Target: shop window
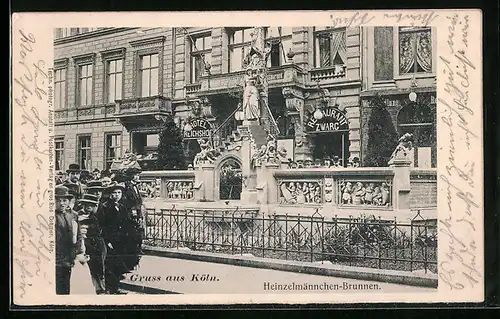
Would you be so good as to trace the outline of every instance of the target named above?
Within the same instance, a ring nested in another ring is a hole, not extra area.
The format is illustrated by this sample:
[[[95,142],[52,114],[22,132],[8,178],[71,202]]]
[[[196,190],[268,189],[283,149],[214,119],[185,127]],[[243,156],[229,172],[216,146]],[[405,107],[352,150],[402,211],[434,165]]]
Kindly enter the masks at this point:
[[[432,49],[431,28],[413,27],[399,27],[399,70],[400,74],[427,73],[432,73]]]

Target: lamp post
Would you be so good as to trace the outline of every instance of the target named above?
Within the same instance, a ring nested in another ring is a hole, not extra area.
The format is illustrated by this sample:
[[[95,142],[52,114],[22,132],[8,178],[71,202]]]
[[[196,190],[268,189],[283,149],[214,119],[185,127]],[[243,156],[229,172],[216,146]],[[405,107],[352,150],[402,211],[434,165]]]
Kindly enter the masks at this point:
[[[411,102],[416,102],[417,98],[417,93],[413,91],[418,86],[415,77],[415,75],[413,75],[413,76],[410,88],[410,92],[408,96],[408,97]]]

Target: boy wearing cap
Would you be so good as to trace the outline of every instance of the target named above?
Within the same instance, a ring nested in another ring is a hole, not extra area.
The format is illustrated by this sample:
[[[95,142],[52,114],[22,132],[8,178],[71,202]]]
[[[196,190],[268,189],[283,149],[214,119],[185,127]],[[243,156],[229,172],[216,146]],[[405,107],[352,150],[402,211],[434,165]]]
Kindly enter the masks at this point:
[[[80,180],[81,174],[81,170],[79,165],[77,164],[70,164],[67,171],[68,179],[62,184],[65,186],[69,188],[74,192],[75,196],[75,200],[79,199],[83,196],[84,192],[84,188]]]
[[[85,194],[79,203],[83,208],[78,213],[78,217],[82,234],[84,238],[85,248],[86,254],[89,255],[90,259],[88,263],[94,287],[97,294],[104,294],[106,288],[104,274],[105,268],[104,264],[107,252],[105,243],[102,237],[102,233],[97,214],[99,199],[96,195],[90,194]]]
[[[76,258],[83,265],[86,261],[83,251],[83,242],[78,223],[77,214],[71,209],[70,204],[73,197],[68,188],[64,186],[57,186],[55,190],[56,214],[55,212],[56,252],[56,294],[66,295],[70,295],[70,287],[71,271]]]

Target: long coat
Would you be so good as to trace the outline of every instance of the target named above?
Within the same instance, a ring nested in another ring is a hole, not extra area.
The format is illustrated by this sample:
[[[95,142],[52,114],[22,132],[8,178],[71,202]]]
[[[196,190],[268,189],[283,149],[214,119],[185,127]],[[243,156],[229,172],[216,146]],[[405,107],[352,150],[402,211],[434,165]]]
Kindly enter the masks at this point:
[[[141,246],[141,234],[139,225],[135,219],[131,218],[129,209],[123,200],[115,204],[112,200],[108,200],[102,204],[98,214],[100,223],[102,230],[102,236],[106,245],[111,244],[112,248],[107,248],[108,257],[106,261],[106,267],[110,269],[113,273],[120,275],[133,269],[139,263]]]
[[[56,233],[56,266],[69,268],[73,266],[75,261],[76,255],[83,253],[83,239],[81,235],[78,223],[78,218],[76,212],[72,210],[66,211],[56,211],[55,217],[56,221],[55,225]]]

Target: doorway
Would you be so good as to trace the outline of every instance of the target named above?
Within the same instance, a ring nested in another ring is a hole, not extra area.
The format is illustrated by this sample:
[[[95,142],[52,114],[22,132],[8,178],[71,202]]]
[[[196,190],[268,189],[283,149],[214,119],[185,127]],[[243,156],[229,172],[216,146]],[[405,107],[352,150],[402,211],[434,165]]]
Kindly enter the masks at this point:
[[[341,165],[345,167],[347,166],[349,151],[349,132],[345,131],[339,132],[328,132],[316,133],[312,138],[314,147],[313,148],[313,156],[314,160],[318,159],[322,160],[326,157],[334,158],[334,156],[338,156],[340,161]]]

